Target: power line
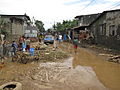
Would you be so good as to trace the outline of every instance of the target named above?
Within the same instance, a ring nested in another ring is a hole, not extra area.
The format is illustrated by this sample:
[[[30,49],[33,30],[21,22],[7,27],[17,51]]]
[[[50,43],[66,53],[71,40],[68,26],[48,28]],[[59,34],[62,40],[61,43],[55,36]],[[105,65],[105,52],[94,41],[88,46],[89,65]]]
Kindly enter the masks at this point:
[[[107,8],[112,9],[116,7],[120,6],[120,1],[118,2],[117,2],[114,4],[113,4],[110,6],[105,9],[109,9]]]
[[[81,8],[81,11],[85,9],[92,4],[95,0],[92,0],[91,2],[86,5],[82,10]]]
[[[117,7],[120,6],[120,2],[119,4],[111,8],[112,9]]]

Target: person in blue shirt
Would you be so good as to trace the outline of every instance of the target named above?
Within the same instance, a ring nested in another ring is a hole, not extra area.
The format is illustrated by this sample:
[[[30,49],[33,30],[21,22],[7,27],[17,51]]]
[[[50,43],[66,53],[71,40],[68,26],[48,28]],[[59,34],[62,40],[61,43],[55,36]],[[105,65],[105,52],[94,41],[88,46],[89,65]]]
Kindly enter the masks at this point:
[[[26,41],[22,42],[22,51],[27,51],[25,50],[26,48],[26,42],[24,42]]]
[[[14,40],[12,44],[12,49],[13,55],[16,55],[16,53],[18,46],[16,42]]]

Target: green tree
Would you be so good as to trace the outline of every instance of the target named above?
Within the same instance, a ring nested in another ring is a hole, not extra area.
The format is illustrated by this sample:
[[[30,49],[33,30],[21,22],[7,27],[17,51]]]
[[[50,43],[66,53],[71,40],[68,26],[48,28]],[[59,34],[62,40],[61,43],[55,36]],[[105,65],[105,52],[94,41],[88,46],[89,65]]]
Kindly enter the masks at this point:
[[[8,23],[3,20],[5,19],[0,18],[0,34],[8,35],[8,33],[5,27],[6,27]]]
[[[63,20],[63,22],[62,23],[58,22],[57,23],[53,25],[53,29],[54,27],[56,31],[61,31],[65,30],[69,28],[73,28],[73,27],[77,26],[77,21],[75,20]]]
[[[39,30],[41,32],[45,32],[45,30],[44,25],[42,21],[37,20],[36,19],[35,24]]]

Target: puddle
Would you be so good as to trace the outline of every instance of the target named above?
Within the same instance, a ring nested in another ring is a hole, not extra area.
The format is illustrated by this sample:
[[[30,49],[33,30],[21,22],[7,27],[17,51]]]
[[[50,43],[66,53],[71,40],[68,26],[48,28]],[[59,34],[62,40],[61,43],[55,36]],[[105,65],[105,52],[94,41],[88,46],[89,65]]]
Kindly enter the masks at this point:
[[[54,62],[40,63],[39,68],[39,72],[37,73],[33,76],[35,84],[36,85],[40,87],[38,88],[44,88],[45,90],[49,89],[50,90],[106,90],[106,88],[101,84],[97,78],[95,73],[91,67],[83,66],[78,65],[77,67],[73,68],[73,57],[70,57],[70,58],[61,63],[62,62]],[[39,86],[43,85],[42,86],[42,87]]]
[[[114,63],[109,62],[102,59],[101,56],[97,56],[89,51],[85,49],[81,48],[78,50],[78,54],[74,56],[76,57],[74,58],[73,63],[73,67],[75,68],[80,65],[85,66],[92,67],[92,68],[96,74],[98,78],[103,85],[111,90],[120,90],[120,64]]]

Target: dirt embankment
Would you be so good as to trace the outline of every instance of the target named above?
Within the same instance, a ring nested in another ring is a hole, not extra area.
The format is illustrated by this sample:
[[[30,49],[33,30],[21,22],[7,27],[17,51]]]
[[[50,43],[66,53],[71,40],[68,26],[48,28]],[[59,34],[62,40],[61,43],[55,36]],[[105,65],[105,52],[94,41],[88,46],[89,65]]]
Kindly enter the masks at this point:
[[[28,75],[28,71],[32,71],[34,73],[35,68],[39,65],[36,63],[30,63],[26,64],[14,63],[11,62],[7,63],[7,61],[4,65],[4,66],[0,71],[0,85],[1,85],[7,82],[14,81],[20,81],[24,79],[24,76]]]

